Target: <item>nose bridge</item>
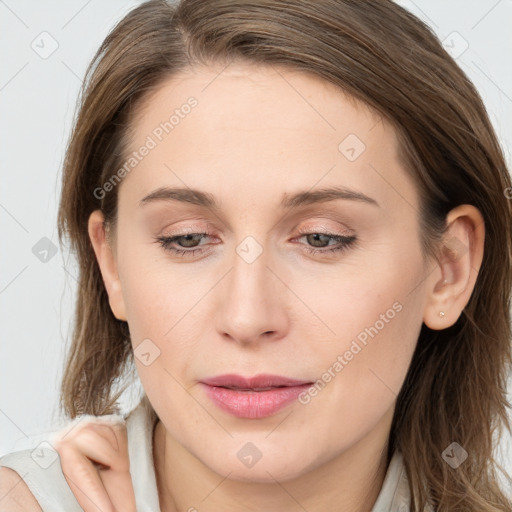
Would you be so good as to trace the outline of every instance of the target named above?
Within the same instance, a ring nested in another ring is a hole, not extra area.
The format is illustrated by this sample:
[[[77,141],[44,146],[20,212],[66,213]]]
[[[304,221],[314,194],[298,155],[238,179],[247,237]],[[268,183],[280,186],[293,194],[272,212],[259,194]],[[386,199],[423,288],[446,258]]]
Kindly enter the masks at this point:
[[[279,335],[286,323],[283,290],[278,290],[281,285],[268,268],[270,261],[270,253],[254,237],[248,236],[237,245],[232,260],[232,269],[226,277],[226,282],[222,291],[220,321],[217,329],[225,335],[227,334],[236,341],[245,343],[256,340],[262,333],[271,333],[275,336]]]
[[[238,245],[236,249],[236,255],[233,259],[233,269],[231,279],[232,290],[234,294],[245,300],[249,300],[264,304],[268,294],[269,281],[270,273],[267,267],[268,263],[268,253],[263,251],[263,247],[251,237],[251,239],[245,240]]]

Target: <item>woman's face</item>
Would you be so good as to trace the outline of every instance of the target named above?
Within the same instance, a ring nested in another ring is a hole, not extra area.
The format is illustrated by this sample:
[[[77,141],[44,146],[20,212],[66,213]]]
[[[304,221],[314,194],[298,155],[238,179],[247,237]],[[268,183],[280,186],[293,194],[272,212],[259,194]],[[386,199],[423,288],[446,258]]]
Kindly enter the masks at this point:
[[[141,383],[169,435],[215,472],[239,480],[281,481],[319,466],[344,453],[373,454],[386,444],[397,394],[405,377],[421,327],[425,303],[424,280],[427,274],[420,247],[417,190],[397,158],[397,143],[392,126],[334,87],[316,77],[284,69],[235,64],[199,68],[169,80],[146,101],[135,119],[131,151],[137,151],[119,188],[118,213],[114,252],[119,283],[116,297],[110,296],[114,313],[128,322]],[[283,402],[283,390],[253,391],[217,390],[224,405],[209,396],[213,388],[201,382],[227,373],[248,377],[271,374],[310,383],[288,394],[299,398]],[[157,239],[178,237],[164,245]]]

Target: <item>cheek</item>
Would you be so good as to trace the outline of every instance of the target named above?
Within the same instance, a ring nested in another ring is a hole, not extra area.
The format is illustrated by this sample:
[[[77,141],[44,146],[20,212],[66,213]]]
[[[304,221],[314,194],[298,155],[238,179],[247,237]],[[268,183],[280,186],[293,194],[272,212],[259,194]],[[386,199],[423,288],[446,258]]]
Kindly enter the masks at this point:
[[[183,287],[184,283],[174,277],[175,273],[163,272],[161,266],[153,269],[150,260],[143,266],[143,270],[129,272],[131,267],[135,269],[134,261],[126,261],[124,267],[123,294],[125,298],[126,311],[136,367],[143,389],[159,412],[168,407],[172,410],[182,408],[184,403],[190,400],[179,383],[183,380],[182,375],[175,370],[187,373],[190,362],[190,352],[196,350],[184,331],[187,324],[187,312],[190,308],[190,301],[184,297]]]
[[[179,271],[171,272],[158,253],[154,243],[150,241],[136,242],[136,236],[126,233],[124,240],[131,240],[130,245],[120,246],[118,268],[132,341],[135,345],[143,338],[155,338],[155,340],[165,340],[165,335],[177,320],[182,309],[184,283]]]
[[[179,374],[187,375],[192,354],[196,353],[198,336],[195,330],[199,324],[197,316],[202,309],[196,307],[213,284],[208,285],[198,278],[198,272],[186,272],[177,265],[173,265],[161,256],[155,257],[155,250],[142,243],[138,249],[132,249],[120,263],[120,273],[131,340],[139,375],[145,389],[164,381],[172,386],[176,384],[169,373],[182,380],[175,369],[179,368]],[[141,354],[149,352],[155,361],[148,365]]]
[[[165,333],[174,325],[174,319],[169,313],[174,310],[172,297],[180,296],[171,288],[165,286],[165,282],[161,281],[156,281],[151,278],[145,278],[143,273],[139,273],[139,275],[135,274],[131,277],[123,282],[123,294],[125,301],[127,318],[129,323],[132,342],[136,345],[139,338],[153,338],[156,340],[163,340]],[[162,296],[163,290],[166,290],[164,301]]]
[[[387,332],[391,337],[394,329],[400,330],[402,325],[410,324],[413,318],[421,318],[421,301],[417,302],[422,292],[418,284],[422,282],[423,272],[420,258],[415,258],[405,255],[401,258],[376,254],[375,261],[366,260],[357,264],[352,263],[342,264],[338,268],[332,267],[322,274],[318,273],[309,277],[303,274],[294,276],[289,282],[290,286],[305,305],[300,311],[300,316],[295,319],[296,323],[311,332],[314,327],[320,346],[335,346],[338,350],[350,345],[350,340],[358,337],[364,343],[365,339],[374,338],[370,334],[378,331],[380,339],[386,337],[380,335]]]
[[[324,441],[323,456],[329,458],[333,452],[346,449],[372,432],[383,432],[379,427],[391,421],[394,405],[407,372],[419,332],[418,309],[416,304],[392,301],[392,296],[382,295],[378,301],[366,304],[367,308],[361,308],[359,312],[361,316],[356,320],[348,316],[338,317],[337,327],[340,333],[335,343],[318,344],[310,356],[317,371],[317,382],[299,400],[303,408],[300,414],[308,418],[306,431],[320,432]],[[350,327],[344,332],[343,327],[349,323]],[[385,315],[387,322],[379,317]]]
[[[332,428],[337,430],[340,418],[351,418],[353,425],[371,425],[391,407],[404,381],[416,344],[422,323],[422,313],[424,305],[424,290],[418,284],[422,282],[423,269],[419,253],[417,258],[410,256],[382,259],[358,274],[345,275],[334,281],[326,277],[322,287],[324,293],[315,298],[313,307],[321,314],[324,324],[334,331],[323,337],[310,354],[319,372],[317,384],[312,392],[302,398],[304,404],[311,403],[311,415],[321,414],[323,407],[336,412],[333,416]]]

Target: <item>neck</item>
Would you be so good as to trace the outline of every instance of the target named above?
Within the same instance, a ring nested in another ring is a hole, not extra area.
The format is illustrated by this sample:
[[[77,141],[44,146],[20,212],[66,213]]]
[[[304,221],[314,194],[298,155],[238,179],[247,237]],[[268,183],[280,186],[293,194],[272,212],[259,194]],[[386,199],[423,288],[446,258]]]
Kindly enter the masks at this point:
[[[266,512],[291,511],[325,512],[339,510],[341,504],[343,512],[370,512],[380,492],[388,466],[387,453],[387,435],[383,436],[382,432],[369,434],[371,439],[364,438],[344,452],[308,472],[281,482],[264,483],[234,480],[218,474],[204,464],[168,433],[159,419],[154,431],[154,459],[161,512],[196,512],[206,509],[210,512],[234,512],[242,509],[249,512],[265,510]]]

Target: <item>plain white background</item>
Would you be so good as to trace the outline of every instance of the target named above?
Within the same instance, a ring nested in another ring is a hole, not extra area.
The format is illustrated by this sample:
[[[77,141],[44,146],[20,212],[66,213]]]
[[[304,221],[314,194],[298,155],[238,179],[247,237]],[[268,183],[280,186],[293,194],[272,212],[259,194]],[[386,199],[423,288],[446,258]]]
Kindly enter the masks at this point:
[[[9,451],[35,446],[37,438],[58,421],[57,412],[58,385],[61,378],[64,352],[68,342],[75,297],[76,267],[67,250],[63,253],[58,244],[56,222],[62,161],[72,122],[77,95],[86,67],[99,45],[116,22],[141,1],[129,0],[88,0],[58,1],[0,0],[0,22],[2,61],[0,79],[0,125],[2,146],[0,202],[0,234],[2,241],[0,273],[1,351],[0,366],[0,456]],[[512,126],[512,0],[413,0],[398,1],[430,25],[480,91],[511,166]],[[512,443],[508,437],[502,440],[506,468],[512,475]],[[134,398],[127,396],[126,407],[130,408]],[[40,251],[49,250],[45,262]]]

